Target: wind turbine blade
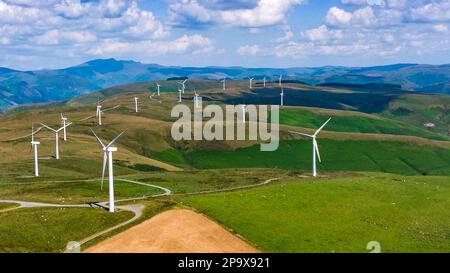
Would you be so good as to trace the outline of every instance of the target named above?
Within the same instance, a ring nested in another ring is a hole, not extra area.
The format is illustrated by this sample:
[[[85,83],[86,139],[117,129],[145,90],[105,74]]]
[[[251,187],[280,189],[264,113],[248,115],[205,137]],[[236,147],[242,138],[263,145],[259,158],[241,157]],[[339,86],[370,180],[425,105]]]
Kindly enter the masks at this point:
[[[100,143],[103,148],[107,148],[106,147],[104,144],[92,129],[91,130],[91,131],[99,143]]]
[[[106,147],[107,148],[111,147],[125,132],[123,132],[121,133],[109,143]]]
[[[55,131],[58,132],[64,129],[65,128],[69,127],[72,123],[71,122],[62,127]]]
[[[319,129],[315,132],[314,136],[317,136],[320,131],[328,124],[331,119],[331,116]]]
[[[56,133],[58,131],[42,123],[40,123],[42,126]]]
[[[314,145],[318,159],[321,164],[321,158],[318,145],[317,141],[315,139],[314,140],[313,139]]]
[[[307,134],[306,134],[298,132],[292,131],[288,131],[291,133],[300,135],[305,136],[312,138],[315,136]]]
[[[102,174],[101,186],[101,190],[103,190],[104,178],[105,176],[106,166],[108,159],[108,155],[106,150],[104,153],[103,165]]]

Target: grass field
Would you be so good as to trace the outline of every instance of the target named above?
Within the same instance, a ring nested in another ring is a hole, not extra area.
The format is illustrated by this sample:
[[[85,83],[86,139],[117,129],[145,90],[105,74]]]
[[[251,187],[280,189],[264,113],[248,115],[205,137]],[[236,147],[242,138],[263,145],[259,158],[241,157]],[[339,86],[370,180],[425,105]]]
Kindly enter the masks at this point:
[[[0,211],[7,209],[14,208],[14,207],[18,207],[18,205],[17,204],[5,203],[1,203],[0,201]]]
[[[426,145],[419,146],[400,142],[376,141],[340,141],[328,139],[318,139],[323,163],[318,165],[319,171],[361,171],[384,172],[411,175],[450,175],[450,150]],[[276,168],[294,170],[311,170],[312,150],[311,141],[291,140],[281,142],[278,150],[267,155],[260,151],[259,145],[246,148],[239,148],[234,151],[216,151],[196,150],[186,155],[193,166],[200,168]]]
[[[102,209],[68,208],[25,208],[12,211],[0,213],[0,252],[59,252],[63,251],[69,241],[73,241],[80,240],[97,232],[125,221],[132,217],[132,212],[122,212],[111,214]]]
[[[379,118],[364,116],[360,114],[334,115],[330,114],[328,115],[307,110],[297,109],[282,109],[280,113],[280,124],[285,124],[289,125],[315,129],[320,127],[331,115],[332,117],[332,121],[326,128],[327,131],[350,132],[384,134],[403,135],[408,135],[441,140],[450,140],[446,136],[431,132],[424,129],[403,123],[385,118]]]
[[[382,252],[450,252],[450,185],[447,177],[407,177],[379,174],[371,174],[363,177],[315,180],[304,179],[289,180],[261,188],[232,192],[182,198],[183,203],[193,207],[228,227],[265,251],[274,252],[369,252],[366,248],[367,242],[376,241],[381,242]]]
[[[271,178],[280,177],[286,177],[291,175],[291,173],[284,170],[270,169],[221,169],[219,170],[197,170],[178,172],[155,173],[142,175],[142,174],[126,176],[127,178],[146,183],[157,185],[171,189],[174,194],[194,193],[215,190],[220,190],[259,184]]]
[[[0,184],[0,199],[11,200],[18,200],[55,203],[62,204],[76,204],[92,202],[99,202],[108,200],[108,182],[106,179],[103,190],[101,190],[100,181],[89,181],[62,183],[41,182],[23,183],[6,183]],[[115,194],[116,199],[122,199],[149,196],[162,193],[162,191],[158,189],[116,180],[114,184]]]

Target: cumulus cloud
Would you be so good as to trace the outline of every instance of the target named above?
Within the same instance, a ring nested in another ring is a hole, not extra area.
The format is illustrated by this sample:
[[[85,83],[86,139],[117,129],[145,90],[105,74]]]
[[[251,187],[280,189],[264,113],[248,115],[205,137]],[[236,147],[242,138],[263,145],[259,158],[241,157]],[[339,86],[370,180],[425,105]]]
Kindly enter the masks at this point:
[[[89,50],[88,54],[99,56],[109,56],[113,54],[117,56],[131,56],[136,55],[155,56],[167,54],[183,54],[190,53],[195,54],[208,52],[212,52],[214,48],[212,41],[204,36],[196,34],[197,35],[184,35],[174,40],[160,41],[151,41],[151,40],[136,42],[131,42],[121,41],[117,39],[109,39],[105,40],[96,47]]]
[[[344,36],[343,31],[338,29],[336,30],[329,29],[326,25],[321,25],[320,27],[308,30],[302,33],[302,35],[309,39],[311,41],[320,41],[335,40],[339,40],[344,38]]]
[[[450,0],[445,0],[440,2],[434,2],[415,8],[411,10],[411,18],[414,20],[426,21],[431,22],[441,22],[450,21]]]
[[[205,1],[191,0],[176,1],[170,5],[171,20],[174,25],[181,26],[191,26],[194,24],[223,24],[231,26],[248,27],[261,27],[282,24],[285,20],[285,15],[293,5],[302,4],[307,0],[270,0],[248,1],[233,1],[232,8],[220,8],[216,1],[212,1],[214,5],[204,5]],[[249,2],[253,5],[248,6]],[[223,1],[217,1],[223,3]]]

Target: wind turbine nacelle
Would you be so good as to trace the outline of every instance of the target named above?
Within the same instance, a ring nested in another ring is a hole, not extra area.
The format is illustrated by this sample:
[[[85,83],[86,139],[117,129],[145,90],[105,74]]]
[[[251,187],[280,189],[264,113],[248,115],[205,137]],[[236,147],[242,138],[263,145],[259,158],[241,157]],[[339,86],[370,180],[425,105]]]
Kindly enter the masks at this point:
[[[117,152],[118,150],[118,148],[116,147],[110,147],[106,149],[102,149],[105,151],[110,152]]]
[[[32,141],[31,144],[34,145],[40,145],[40,142],[34,141]]]

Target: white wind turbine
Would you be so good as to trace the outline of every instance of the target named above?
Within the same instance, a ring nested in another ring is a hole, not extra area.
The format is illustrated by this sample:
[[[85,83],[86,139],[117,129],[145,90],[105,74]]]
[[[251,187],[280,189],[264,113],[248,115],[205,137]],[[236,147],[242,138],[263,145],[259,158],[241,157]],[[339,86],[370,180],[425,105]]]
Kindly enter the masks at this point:
[[[102,125],[102,113],[103,113],[101,109],[102,109],[102,106],[101,105],[97,105],[96,117],[98,118],[98,125],[102,126],[100,125]]]
[[[160,94],[160,88],[161,86],[158,82],[157,85],[157,95],[159,98]]]
[[[182,90],[181,88],[183,95],[185,92],[185,85],[188,79],[185,80],[181,82],[178,82],[178,84],[179,84],[182,86]]]
[[[67,136],[66,127],[68,119],[66,117],[65,118],[61,112],[61,122],[64,129],[63,130],[63,137],[64,141],[67,141]]]
[[[221,81],[223,84],[223,91],[226,91],[226,78],[225,78]]]
[[[285,89],[281,88],[280,98],[281,102],[280,101],[280,106],[284,106],[284,90]]]
[[[264,77],[263,80],[263,85],[265,89],[266,87],[266,77]]]
[[[253,88],[252,85],[254,78],[252,78],[248,77],[249,81],[249,86],[251,90]]]
[[[138,113],[138,99],[140,98],[136,97],[134,98],[135,102],[135,112]]]
[[[38,177],[39,177],[39,173],[38,156],[38,145],[40,145],[40,142],[36,141],[35,142],[34,135],[38,132],[39,132],[41,128],[35,131],[34,130],[34,126],[32,126],[32,131],[31,138],[32,136],[31,146],[32,144],[32,149],[34,152],[35,173],[35,176]]]
[[[279,78],[279,85],[281,88],[282,84],[282,75],[280,75]]]
[[[111,147],[125,132],[120,133],[117,137],[112,140],[109,144],[105,146],[104,144],[92,129],[91,130],[95,137],[102,147],[104,152],[103,167],[102,172],[101,189],[103,189],[103,186],[106,168],[107,162],[108,164],[108,168],[109,190],[109,212],[113,212],[115,211],[114,196],[114,188],[113,165],[113,152],[117,152],[119,148],[115,147]]]
[[[317,154],[318,161],[321,162],[321,159],[318,144],[316,138],[317,136],[320,132],[328,123],[331,119],[330,117],[313,135],[306,134],[292,131],[289,131],[289,132],[300,135],[305,136],[312,138],[313,148],[313,156],[312,161],[313,166],[312,173],[313,177],[315,177],[317,176],[316,165],[316,152]]]
[[[41,124],[42,126],[54,132],[55,134],[55,155],[57,160],[59,160],[60,159],[59,154],[59,132],[64,129],[71,125],[73,123],[69,123],[62,127],[58,129],[54,129],[42,123]]]
[[[179,101],[181,104],[182,100],[182,91],[179,87],[178,89],[179,97]]]
[[[199,96],[195,90],[194,89],[195,97],[194,95],[194,100],[195,108],[199,108]]]

